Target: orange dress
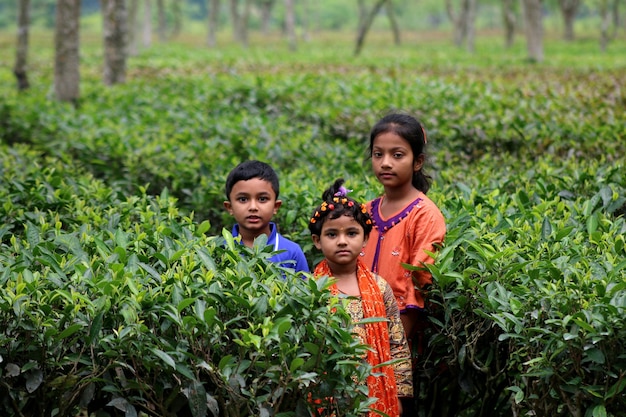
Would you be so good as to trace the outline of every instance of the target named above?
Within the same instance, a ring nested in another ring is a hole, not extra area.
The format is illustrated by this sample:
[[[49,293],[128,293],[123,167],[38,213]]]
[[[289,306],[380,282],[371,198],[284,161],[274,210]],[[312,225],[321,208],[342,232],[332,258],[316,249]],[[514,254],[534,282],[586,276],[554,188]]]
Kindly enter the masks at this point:
[[[382,276],[389,283],[392,288],[401,312],[405,311],[410,308],[424,309],[424,299],[422,293],[424,286],[432,283],[432,277],[428,271],[409,271],[402,266],[403,263],[418,266],[435,261],[426,251],[435,252],[437,248],[433,245],[443,243],[446,231],[445,220],[439,208],[424,194],[420,192],[418,198],[409,204],[404,209],[388,218],[384,218],[380,211],[380,206],[384,196],[375,199],[367,204],[368,210],[374,222],[374,226],[362,255],[361,259],[371,271]]]
[[[362,341],[373,348],[367,352],[367,360],[375,369],[376,375],[370,375],[367,380],[369,391],[369,396],[377,398],[368,417],[380,417],[379,411],[390,417],[399,417],[398,396],[412,396],[412,389],[410,355],[395,301],[390,291],[386,292],[387,284],[383,279],[370,272],[363,263],[357,260],[357,275],[360,297],[350,297],[350,301],[347,305],[347,309],[355,323],[355,335]],[[314,270],[314,276],[332,276],[332,272],[329,267],[327,261],[323,260]],[[385,318],[386,320],[364,324],[359,324],[359,320],[376,317]],[[329,288],[333,294],[339,295],[338,287],[334,284]],[[392,359],[398,360],[394,365],[378,366]]]

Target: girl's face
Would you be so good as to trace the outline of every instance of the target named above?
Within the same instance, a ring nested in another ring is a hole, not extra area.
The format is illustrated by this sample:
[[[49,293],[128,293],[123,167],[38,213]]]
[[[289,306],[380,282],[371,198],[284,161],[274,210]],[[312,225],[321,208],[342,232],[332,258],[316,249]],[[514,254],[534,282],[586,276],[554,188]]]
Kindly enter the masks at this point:
[[[385,132],[380,134],[374,139],[372,147],[372,167],[375,174],[380,183],[386,188],[398,188],[412,183],[413,173],[419,171],[422,167],[424,159],[422,154],[415,159],[410,145],[405,139],[393,132]]]
[[[353,217],[343,215],[335,219],[327,218],[323,223],[320,236],[316,235],[312,235],[313,242],[318,249],[322,251],[331,268],[335,265],[345,266],[353,263],[356,264],[356,260],[367,241],[363,228]]]

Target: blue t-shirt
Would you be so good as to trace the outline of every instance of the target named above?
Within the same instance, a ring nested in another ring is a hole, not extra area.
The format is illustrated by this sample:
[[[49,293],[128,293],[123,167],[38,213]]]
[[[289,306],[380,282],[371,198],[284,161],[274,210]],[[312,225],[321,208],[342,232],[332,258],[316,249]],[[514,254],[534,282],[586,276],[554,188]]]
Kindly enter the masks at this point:
[[[270,221],[270,234],[267,240],[267,245],[273,247],[273,251],[281,251],[281,252],[273,255],[269,260],[276,263],[283,267],[293,268],[297,272],[310,272],[306,258],[300,246],[296,243],[286,238],[277,232],[276,224]],[[233,227],[232,232],[233,237],[239,237],[239,225],[235,224]]]

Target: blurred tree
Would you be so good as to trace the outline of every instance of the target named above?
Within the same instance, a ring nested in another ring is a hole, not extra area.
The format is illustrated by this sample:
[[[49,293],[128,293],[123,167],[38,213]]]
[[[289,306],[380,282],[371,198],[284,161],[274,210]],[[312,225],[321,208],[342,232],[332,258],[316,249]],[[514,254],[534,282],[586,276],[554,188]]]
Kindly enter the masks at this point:
[[[165,9],[164,0],[157,0],[157,9],[158,23],[157,30],[158,38],[160,42],[166,42],[166,29],[167,29]]]
[[[275,0],[260,0],[259,2],[261,18],[261,29],[262,33],[268,35],[270,28],[271,16],[271,12],[273,7],[275,3]]]
[[[374,19],[379,12],[382,7],[386,2],[391,0],[377,0],[370,11],[368,13],[364,0],[358,0],[358,11],[359,20],[357,38],[355,50],[355,56],[359,55],[364,43],[366,35],[369,30]]]
[[[126,0],[101,0],[102,5],[103,21],[104,55],[104,61],[103,80],[105,85],[112,85],[125,82],[126,74],[127,47],[128,41],[128,30],[127,17]]]
[[[574,22],[577,13],[582,0],[559,0],[559,6],[561,14],[563,19],[564,27],[564,31],[563,36],[566,41],[572,41],[575,39],[574,28]]]
[[[516,26],[515,0],[502,0],[502,7],[503,25],[505,33],[505,45],[508,49],[513,45],[516,27]]]
[[[215,47],[217,43],[216,38],[217,29],[219,20],[219,12],[220,4],[219,0],[209,0],[208,21],[208,32],[207,43],[209,47]]]
[[[19,8],[18,13],[17,43],[16,52],[16,60],[14,68],[14,74],[17,79],[18,89],[21,91],[29,88],[29,83],[27,75],[27,67],[28,45],[30,18],[29,14],[30,8],[30,0],[19,0],[18,3]]]
[[[476,16],[477,0],[461,0],[459,6],[458,12],[456,12],[452,0],[446,0],[445,3],[447,15],[452,23],[454,32],[453,36],[455,44],[460,47],[465,43],[466,47],[469,52],[474,52],[475,48],[475,24]]]
[[[138,1],[140,0],[129,0],[128,19],[128,55],[133,56],[137,55],[138,51],[137,38],[137,28],[136,21],[137,23]]]
[[[244,0],[243,10],[240,10],[239,0],[230,0],[230,8],[234,39],[237,42],[241,43],[244,47],[248,47],[248,23],[250,14],[251,0]]]
[[[522,2],[524,13],[524,23],[527,46],[528,57],[531,61],[538,62],[542,62],[544,58],[543,43],[543,19],[542,0],[522,0]]]
[[[79,95],[80,76],[79,65],[79,30],[80,26],[79,21],[81,4],[81,0],[58,0],[56,7],[55,34],[55,59],[54,86],[57,99],[70,102],[77,106]]]
[[[144,0],[144,7],[143,30],[143,43],[144,47],[150,47],[152,42],[152,17],[151,4],[151,0]]]
[[[396,17],[394,8],[391,0],[388,0],[385,4],[387,15],[389,19],[393,34],[394,40],[394,44],[399,45],[401,44],[401,40],[400,29]]]
[[[173,21],[172,32],[172,37],[176,37],[180,34],[182,27],[182,10],[181,1],[174,0],[171,4],[172,16]]]
[[[285,26],[286,34],[290,51],[295,51],[297,48],[297,44],[295,26],[295,19],[294,0],[285,0]]]

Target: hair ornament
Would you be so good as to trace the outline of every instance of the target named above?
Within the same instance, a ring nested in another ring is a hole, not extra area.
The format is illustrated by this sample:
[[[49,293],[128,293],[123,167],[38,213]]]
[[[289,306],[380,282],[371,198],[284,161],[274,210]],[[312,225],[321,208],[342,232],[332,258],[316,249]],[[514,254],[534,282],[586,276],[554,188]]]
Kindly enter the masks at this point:
[[[338,190],[334,195],[334,196],[338,196],[345,197],[350,192],[352,192],[352,190],[346,188],[342,185],[343,186],[340,186]]]
[[[367,209],[365,204],[363,202],[360,207],[362,213],[367,213]]]
[[[354,202],[352,201],[348,201],[347,205],[349,206],[347,207],[352,207],[354,206]]]
[[[333,208],[335,208],[333,204],[329,204],[328,207],[330,211],[331,209],[331,211],[335,209]]]

